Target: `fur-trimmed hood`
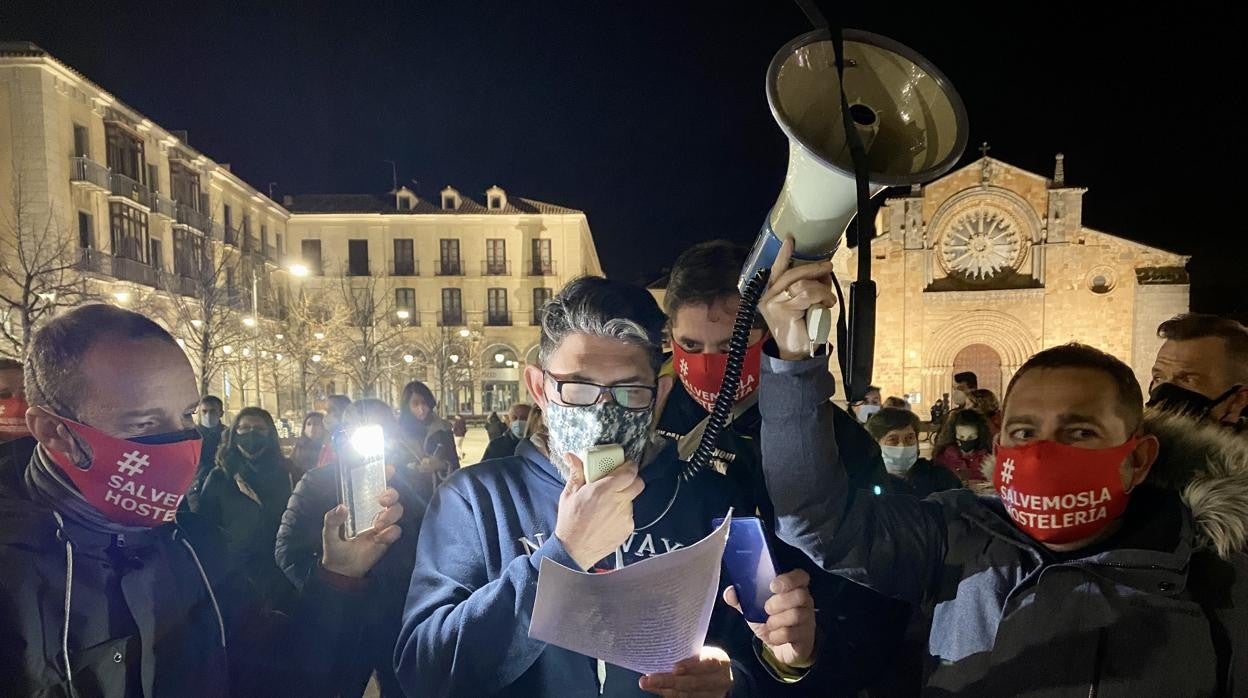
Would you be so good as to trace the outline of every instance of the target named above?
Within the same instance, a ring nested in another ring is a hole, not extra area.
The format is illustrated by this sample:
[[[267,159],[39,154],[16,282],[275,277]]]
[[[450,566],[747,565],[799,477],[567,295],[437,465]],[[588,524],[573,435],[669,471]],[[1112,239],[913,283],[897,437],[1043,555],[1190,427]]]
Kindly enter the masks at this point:
[[[1190,416],[1147,408],[1142,429],[1144,433],[1156,436],[1161,444],[1159,454],[1145,483],[1162,489],[1178,491],[1191,512],[1197,536],[1196,547],[1213,549],[1224,560],[1236,553],[1248,551],[1248,436]],[[995,465],[994,457],[990,454],[983,462],[981,468],[988,482],[970,489],[983,496],[997,496],[992,484]]]
[[[1211,547],[1225,560],[1235,553],[1248,550],[1248,436],[1209,422],[1199,421],[1191,417],[1157,410],[1146,410],[1144,431],[1160,440],[1160,452],[1146,482],[1162,488],[1180,491],[1183,500],[1191,510],[1198,537],[1198,547]]]

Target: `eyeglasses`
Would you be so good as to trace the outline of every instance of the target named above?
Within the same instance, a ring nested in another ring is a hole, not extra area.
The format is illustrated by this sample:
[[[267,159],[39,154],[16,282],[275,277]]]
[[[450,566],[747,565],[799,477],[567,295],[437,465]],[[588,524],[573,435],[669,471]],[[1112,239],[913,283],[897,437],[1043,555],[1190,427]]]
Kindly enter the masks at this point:
[[[656,392],[655,386],[639,385],[605,385],[580,381],[562,381],[544,371],[544,375],[553,385],[561,403],[570,406],[588,406],[596,404],[604,394],[610,394],[615,403],[628,410],[645,410],[654,404]]]

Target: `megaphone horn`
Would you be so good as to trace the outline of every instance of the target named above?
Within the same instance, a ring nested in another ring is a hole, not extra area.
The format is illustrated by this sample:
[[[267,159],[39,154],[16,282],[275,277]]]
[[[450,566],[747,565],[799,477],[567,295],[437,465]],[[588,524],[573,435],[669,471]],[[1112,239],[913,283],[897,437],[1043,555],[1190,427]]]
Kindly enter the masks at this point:
[[[789,164],[783,187],[769,214],[740,279],[741,290],[760,268],[770,268],[785,237],[794,237],[794,259],[797,263],[827,260],[836,252],[847,227],[857,210],[857,194],[852,157],[843,120],[840,86],[830,32],[825,29],[804,34],[786,44],[774,57],[767,72],[766,91],[772,114],[789,140]],[[903,186],[932,180],[950,170],[962,155],[969,137],[964,104],[946,77],[921,55],[896,41],[863,31],[844,30],[844,88],[851,116],[865,149],[871,197],[890,186]],[[807,315],[812,344],[825,344],[832,327],[828,309],[814,309]]]

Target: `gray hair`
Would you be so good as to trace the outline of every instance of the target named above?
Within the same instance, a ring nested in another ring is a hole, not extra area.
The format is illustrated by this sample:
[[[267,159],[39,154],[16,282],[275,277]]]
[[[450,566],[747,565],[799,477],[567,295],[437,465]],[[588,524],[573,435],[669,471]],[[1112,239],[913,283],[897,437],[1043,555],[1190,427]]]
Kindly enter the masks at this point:
[[[106,304],[93,304],[80,307],[54,318],[36,332],[31,340],[24,372],[24,380],[28,403],[33,406],[45,406],[64,417],[81,422],[78,412],[88,388],[79,366],[87,353],[96,343],[107,337],[129,340],[156,339],[177,346],[175,339],[164,328],[143,315]]]
[[[649,292],[635,285],[593,276],[583,276],[570,282],[544,306],[542,314],[542,332],[539,358],[544,365],[566,337],[572,334],[583,334],[617,340],[643,348],[647,353],[651,365],[657,374],[663,363],[662,342],[666,318]]]

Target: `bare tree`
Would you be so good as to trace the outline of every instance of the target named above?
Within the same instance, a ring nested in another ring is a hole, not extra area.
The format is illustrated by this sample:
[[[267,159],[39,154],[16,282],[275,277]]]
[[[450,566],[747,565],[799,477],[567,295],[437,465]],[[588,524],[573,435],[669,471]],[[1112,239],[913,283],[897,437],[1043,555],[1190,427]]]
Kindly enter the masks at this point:
[[[441,325],[423,330],[411,341],[411,346],[419,353],[416,360],[425,362],[425,372],[441,404],[450,407],[450,398],[461,387],[474,385],[478,373],[482,341],[480,332],[474,332],[464,327]]]
[[[21,358],[25,356],[30,339],[41,324],[62,309],[72,308],[100,297],[89,290],[80,269],[92,261],[88,250],[79,251],[78,242],[54,214],[40,215],[30,195],[24,190],[22,175],[14,174],[11,196],[11,208],[0,223],[0,312],[3,316],[0,326],[0,354]]]
[[[175,275],[166,275],[165,283],[169,298],[169,320],[176,334],[185,340],[187,353],[198,375],[201,394],[208,394],[225,365],[237,362],[244,344],[252,337],[243,322],[244,297],[237,287],[230,285],[231,279],[236,279],[239,266],[235,255],[223,249],[214,253],[209,242],[204,239],[203,247],[184,256]],[[248,384],[245,379],[236,382]]]
[[[341,355],[340,370],[352,379],[363,397],[376,397],[379,384],[390,373],[396,352],[400,347],[400,342],[408,326],[407,321],[398,318],[394,300],[382,278],[375,275],[350,276],[344,272],[339,277],[334,301],[339,307],[344,321],[339,340]]]
[[[343,316],[343,308],[336,300],[337,287],[330,290],[304,283],[286,304],[284,314],[278,322],[268,341],[261,346],[271,354],[270,375],[274,392],[279,393],[280,382],[284,377],[297,383],[296,405],[285,407],[306,412],[319,395],[318,390],[324,380],[335,373],[342,364],[343,345],[341,338],[348,329]]]

